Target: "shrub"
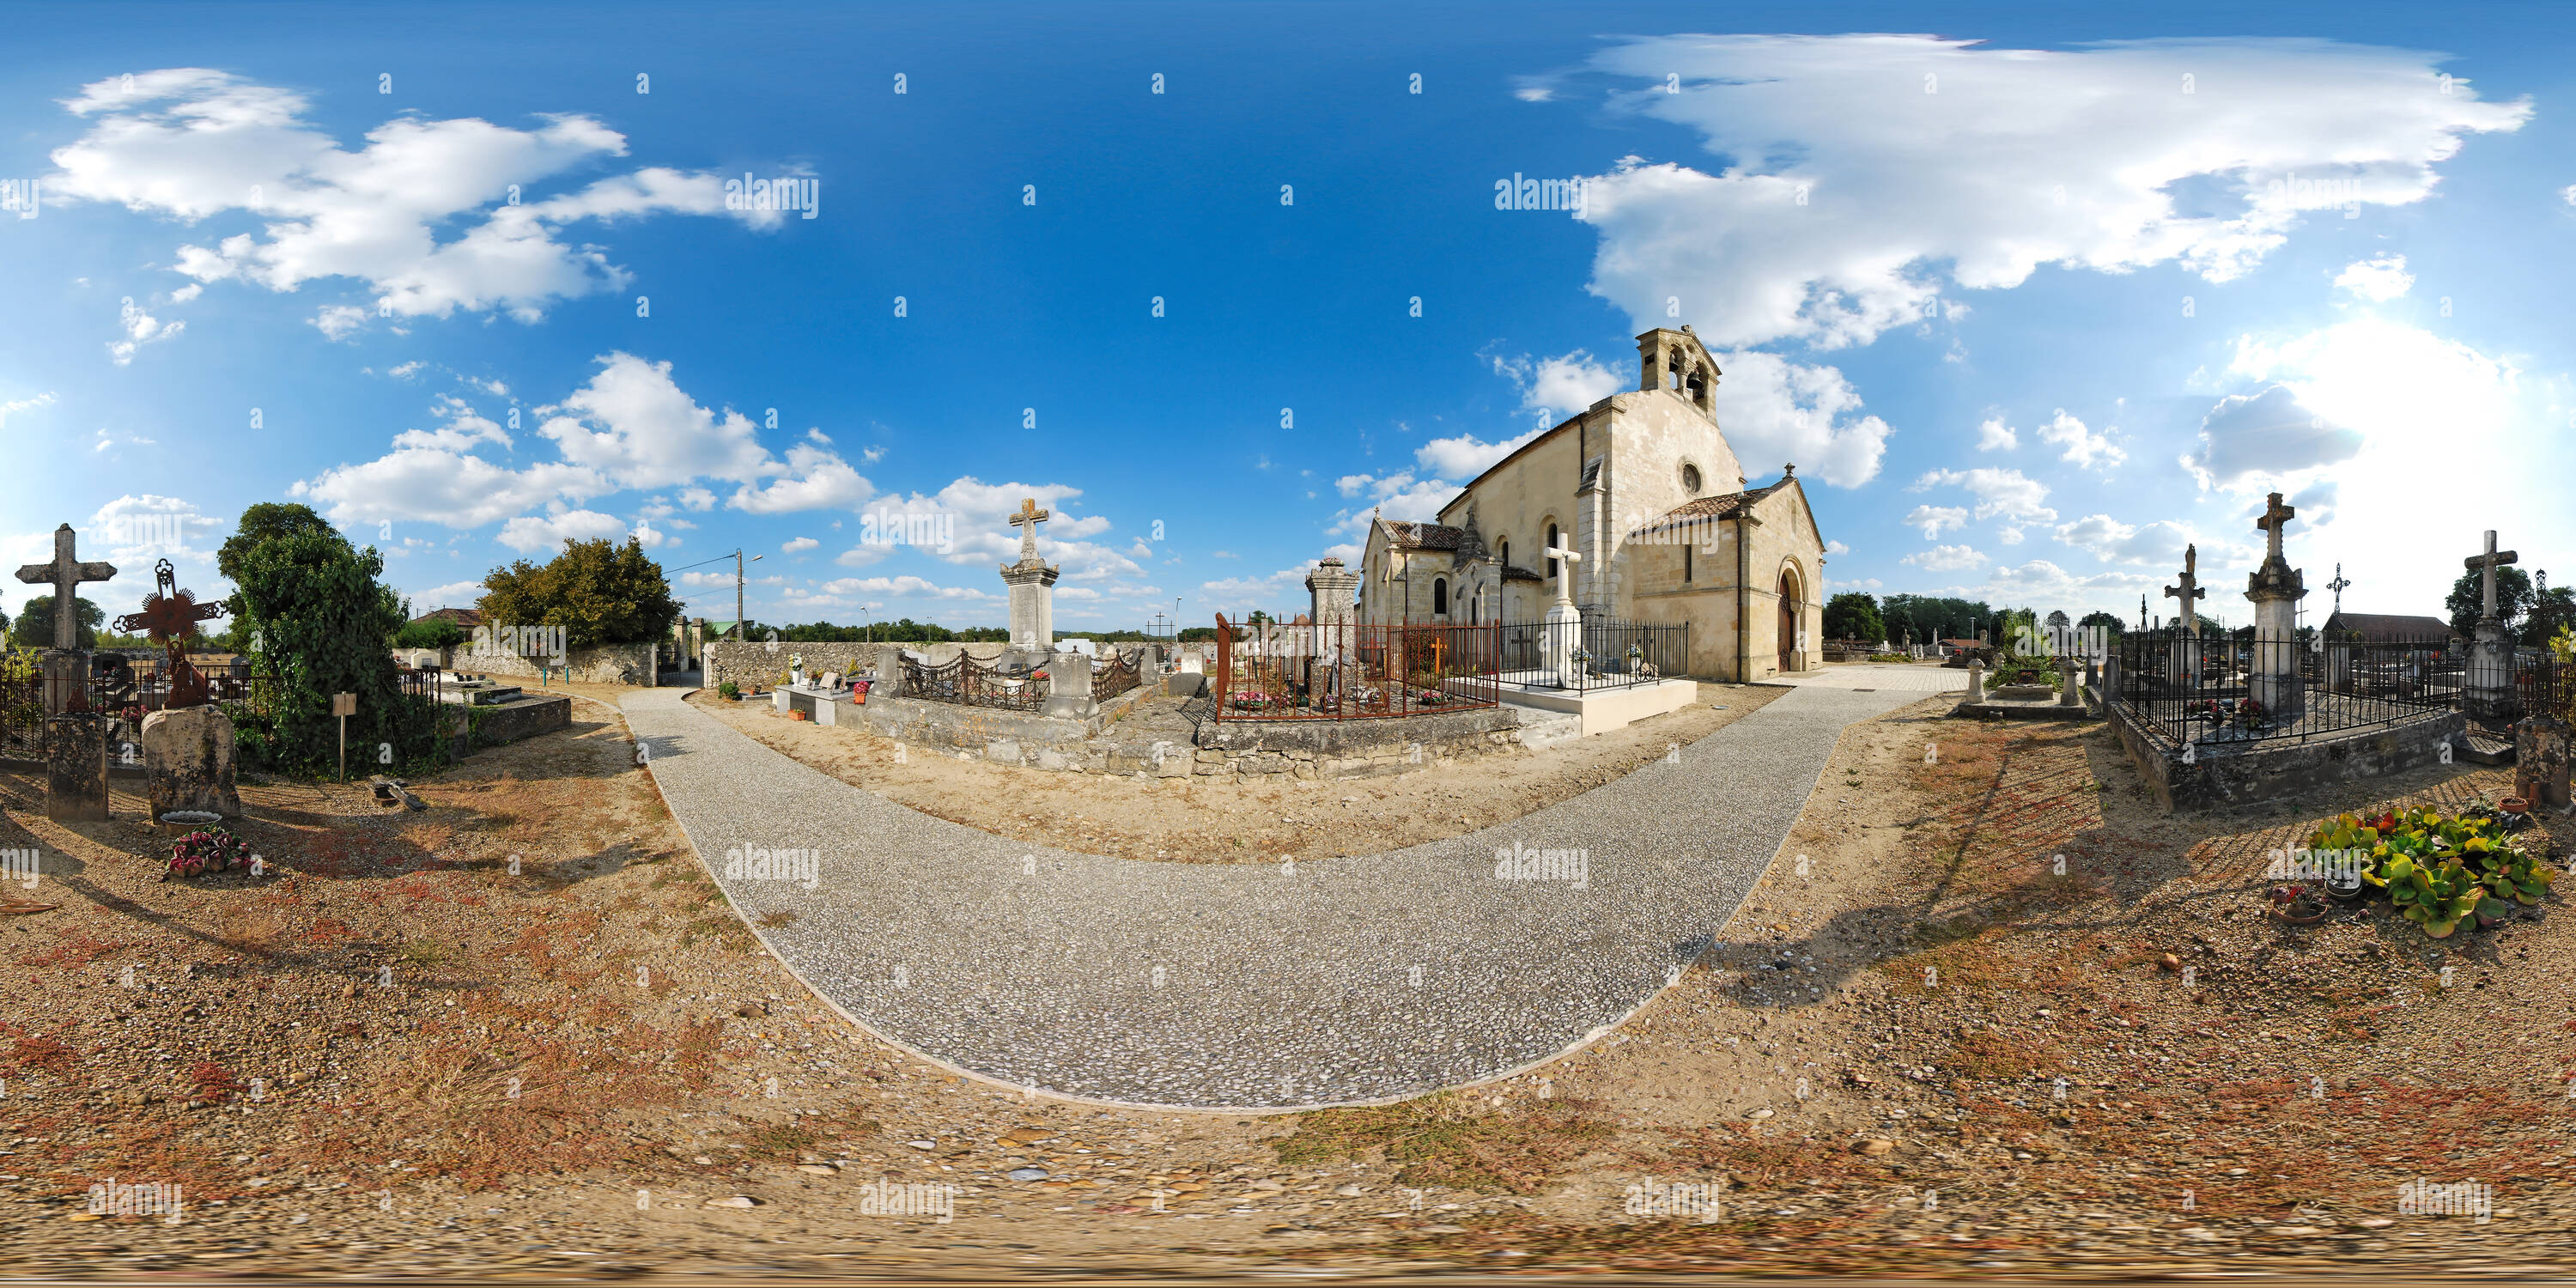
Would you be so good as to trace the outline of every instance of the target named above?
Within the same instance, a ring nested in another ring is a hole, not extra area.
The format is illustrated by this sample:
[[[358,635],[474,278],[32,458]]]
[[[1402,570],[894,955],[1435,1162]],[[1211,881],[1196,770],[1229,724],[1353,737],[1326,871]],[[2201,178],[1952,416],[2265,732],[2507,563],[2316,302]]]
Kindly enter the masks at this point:
[[[630,537],[621,547],[603,539],[566,542],[564,551],[543,567],[522,559],[485,577],[486,593],[477,604],[486,621],[496,626],[563,626],[568,648],[664,640],[680,610],[660,566],[645,556],[639,542]]]
[[[357,696],[357,712],[347,720],[348,742],[358,763],[386,769],[423,763],[437,752],[437,704],[404,697],[387,644],[404,622],[396,597],[379,579],[383,558],[371,548],[361,552],[335,532],[304,532],[262,540],[238,557],[236,602],[253,625],[253,666],[260,680],[256,701],[228,705],[242,755],[251,764],[283,772],[316,775],[335,772],[341,725],[330,713],[332,695],[346,691]],[[378,746],[391,748],[391,760],[379,758]]]
[[[738,683],[729,680],[721,683],[717,686],[717,691],[721,697],[729,701],[738,701],[741,695]]]

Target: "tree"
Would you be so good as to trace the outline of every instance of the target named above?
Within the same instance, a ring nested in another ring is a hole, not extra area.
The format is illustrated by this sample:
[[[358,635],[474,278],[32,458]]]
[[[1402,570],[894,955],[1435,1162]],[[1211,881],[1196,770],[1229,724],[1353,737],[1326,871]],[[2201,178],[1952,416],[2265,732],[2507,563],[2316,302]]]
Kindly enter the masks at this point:
[[[470,638],[465,630],[447,618],[429,618],[405,623],[397,632],[394,641],[396,646],[403,649],[441,650],[455,647],[464,643]]]
[[[51,648],[54,643],[54,595],[43,595],[29,598],[8,637],[22,648]],[[103,608],[85,597],[75,596],[79,619],[75,647],[86,649],[97,647],[98,632],[105,622]]]
[[[1876,641],[1884,640],[1886,628],[1874,597],[1864,592],[1852,591],[1834,594],[1824,609],[1824,631],[1829,639]]]
[[[2563,628],[2576,623],[2576,588],[2554,586],[2535,593],[2520,635],[2520,643],[2535,648],[2546,647]],[[2545,586],[2548,577],[2544,569],[2538,576],[2538,581]]]
[[[322,534],[338,537],[338,530],[310,508],[301,504],[261,502],[247,507],[240,518],[237,533],[224,542],[217,554],[218,570],[223,577],[238,584],[241,579],[243,562],[254,548],[266,540],[292,536]]]
[[[2124,633],[2124,627],[2120,618],[2114,614],[2099,609],[2089,613],[2076,623],[2077,628],[2089,631],[2099,627],[2107,636],[2117,637]]]
[[[286,772],[328,774],[336,763],[340,724],[330,713],[332,694],[352,693],[358,706],[345,727],[355,763],[375,769],[421,762],[436,748],[437,703],[403,695],[388,645],[404,622],[398,598],[380,579],[383,558],[373,549],[357,550],[334,530],[307,528],[259,538],[235,558],[237,594],[254,641],[253,668],[265,681],[256,700],[229,708],[244,755],[253,762]]]
[[[2518,568],[2509,565],[2496,568],[2496,615],[2509,631],[2531,608],[2534,597],[2531,578]],[[2472,571],[2463,574],[2455,583],[2445,605],[2454,631],[2464,635],[2472,635],[2483,611],[2484,595],[2482,574]]]
[[[664,640],[680,610],[660,566],[644,554],[639,542],[631,536],[621,547],[605,539],[567,540],[564,551],[543,567],[523,559],[488,575],[478,607],[487,622],[495,626],[563,626],[568,648]]]

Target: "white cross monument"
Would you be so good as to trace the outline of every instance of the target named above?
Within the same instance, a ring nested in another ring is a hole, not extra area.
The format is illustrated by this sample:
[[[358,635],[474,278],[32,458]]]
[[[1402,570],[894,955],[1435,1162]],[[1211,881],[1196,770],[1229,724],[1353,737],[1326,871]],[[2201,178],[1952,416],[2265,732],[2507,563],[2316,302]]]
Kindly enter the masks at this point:
[[[2491,529],[2484,533],[2484,553],[2464,560],[2468,570],[2483,574],[2482,614],[2474,630],[2463,708],[2471,718],[2494,720],[2514,717],[2513,644],[2496,610],[2496,569],[2519,562],[2517,551],[2497,551],[2497,533]]]
[[[1576,564],[1583,556],[1561,545],[1545,549],[1542,553],[1547,559],[1560,560],[1556,600],[1545,613],[1545,663],[1553,674],[1559,688],[1577,688],[1581,677],[1574,654],[1583,637],[1581,612],[1572,599],[1571,588]]]

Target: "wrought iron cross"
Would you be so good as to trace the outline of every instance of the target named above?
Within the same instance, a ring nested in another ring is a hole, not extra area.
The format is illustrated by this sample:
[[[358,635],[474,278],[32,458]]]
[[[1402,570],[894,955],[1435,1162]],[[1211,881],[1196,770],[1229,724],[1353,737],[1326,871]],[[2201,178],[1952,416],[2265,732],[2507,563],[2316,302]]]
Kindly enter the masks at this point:
[[[2509,551],[2497,552],[2497,531],[2487,530],[2484,534],[2485,554],[2467,558],[2464,562],[2469,570],[2483,572],[2483,605],[2482,620],[2493,620],[2496,615],[2495,572],[2497,567],[2518,562],[2517,552]]]
[[[1021,548],[1023,559],[1032,559],[1036,557],[1035,536],[1037,524],[1047,521],[1052,517],[1050,511],[1038,507],[1033,497],[1024,497],[1021,509],[1009,517],[1010,526],[1022,528],[1022,541]]]
[[[2282,536],[2286,525],[2295,515],[2295,508],[2283,504],[2283,495],[2277,491],[2269,494],[2267,507],[2263,517],[2255,526],[2268,534],[2268,559],[2280,559],[2282,555]]]
[[[2340,610],[2340,597],[2342,590],[2352,584],[2342,575],[2339,561],[2335,567],[2336,574],[2335,579],[2328,583],[2328,587],[2335,593],[2335,606],[2334,611],[2339,614]]]
[[[2196,570],[2196,543],[2187,545],[2185,567],[2179,578],[2179,586],[2170,585],[2164,588],[2165,596],[2179,598],[2182,618],[2188,633],[2198,635],[2196,600],[2206,598],[2207,590],[2197,585]]]
[[[227,610],[221,603],[197,604],[191,591],[176,587],[173,565],[166,558],[156,562],[156,592],[145,600],[144,611],[119,617],[115,624],[119,631],[145,630],[154,641],[163,643],[167,652],[170,687],[164,706],[173,709],[202,705],[209,694],[204,679],[187,659],[184,641],[197,635],[197,623],[225,615]]]
[[[118,574],[115,566],[105,562],[83,562],[77,559],[75,549],[76,535],[70,524],[64,522],[55,532],[55,554],[52,563],[23,565],[17,573],[18,580],[32,584],[51,583],[55,588],[54,603],[55,648],[72,651],[77,645],[80,616],[76,591],[81,583],[107,581]]]

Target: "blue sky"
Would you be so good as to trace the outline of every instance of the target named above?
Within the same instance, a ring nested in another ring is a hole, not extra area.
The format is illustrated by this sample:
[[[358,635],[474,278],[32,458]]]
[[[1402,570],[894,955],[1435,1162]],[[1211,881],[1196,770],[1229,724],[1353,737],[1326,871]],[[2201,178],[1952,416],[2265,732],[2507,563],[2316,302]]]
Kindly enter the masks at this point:
[[[300,498],[379,547],[418,609],[471,602],[486,570],[578,536],[638,534],[669,567],[752,553],[755,617],[1000,624],[1008,510],[1038,496],[1065,627],[1299,606],[1312,560],[1353,550],[1369,512],[1421,519],[1523,436],[1633,379],[1636,331],[1689,321],[1720,355],[1719,417],[1758,486],[1795,460],[1832,542],[1831,588],[1958,593],[2133,617],[2197,540],[2215,615],[2242,622],[2263,492],[2279,488],[2301,509],[2289,549],[2320,587],[2342,561],[2356,609],[2429,613],[2487,526],[2537,568],[2576,552],[2576,401],[2568,349],[2576,201],[2569,15],[2547,6],[2064,9],[1861,7],[1729,11],[1737,30],[1638,28],[1633,8],[1299,5],[452,7],[409,16],[329,7],[96,5],[21,11],[0,68],[0,189],[40,203],[0,212],[0,432],[15,481],[0,504],[0,564],[40,559],[59,521],[124,570],[97,598],[128,611],[165,554],[192,588],[220,593],[210,554],[247,503]],[[1517,174],[1588,179],[1581,213],[1495,210],[1494,182]],[[815,211],[727,209],[725,181],[810,180]],[[679,575],[694,612],[731,616],[730,561]],[[889,514],[945,546],[868,541]]]

